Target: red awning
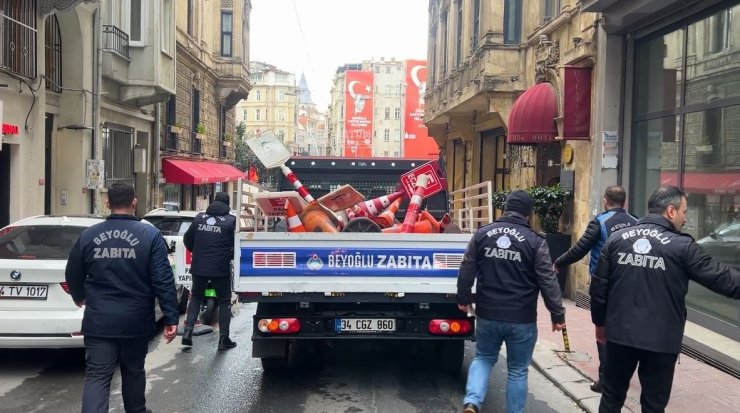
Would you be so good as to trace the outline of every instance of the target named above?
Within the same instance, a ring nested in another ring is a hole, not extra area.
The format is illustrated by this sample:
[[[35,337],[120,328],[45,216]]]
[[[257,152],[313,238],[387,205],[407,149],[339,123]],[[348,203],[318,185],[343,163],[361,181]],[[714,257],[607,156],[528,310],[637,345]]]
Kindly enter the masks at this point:
[[[241,178],[246,178],[246,174],[229,164],[203,161],[195,161],[176,159],[163,159],[162,166],[164,176],[167,183],[180,184],[188,184],[192,185],[213,183],[235,181]]]
[[[545,82],[536,85],[525,91],[515,102],[509,114],[507,144],[533,144],[554,142],[558,132],[555,119],[558,115],[557,95],[554,87],[551,83]]]
[[[740,171],[736,172],[685,172],[683,178],[683,189],[690,194],[691,193],[722,194],[740,194]],[[673,172],[663,172],[661,175],[661,185],[677,185],[677,173]]]

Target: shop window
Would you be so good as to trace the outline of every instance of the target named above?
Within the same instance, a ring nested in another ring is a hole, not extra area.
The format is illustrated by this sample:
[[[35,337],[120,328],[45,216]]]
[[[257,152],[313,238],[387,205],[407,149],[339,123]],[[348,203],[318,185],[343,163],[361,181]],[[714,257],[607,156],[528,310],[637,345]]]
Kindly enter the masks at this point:
[[[682,73],[684,29],[680,29],[653,39],[639,45],[637,49],[637,88],[636,110],[639,114],[644,113],[657,112],[675,108],[680,104],[681,100],[683,78]]]

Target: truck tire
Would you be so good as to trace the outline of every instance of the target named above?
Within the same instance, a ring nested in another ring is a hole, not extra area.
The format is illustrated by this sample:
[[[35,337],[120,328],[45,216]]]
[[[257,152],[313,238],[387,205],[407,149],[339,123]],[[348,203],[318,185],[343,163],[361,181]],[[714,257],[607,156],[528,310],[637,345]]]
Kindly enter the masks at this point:
[[[447,373],[456,375],[460,373],[464,361],[465,349],[465,340],[445,340],[437,342],[436,350],[437,366],[440,371]]]

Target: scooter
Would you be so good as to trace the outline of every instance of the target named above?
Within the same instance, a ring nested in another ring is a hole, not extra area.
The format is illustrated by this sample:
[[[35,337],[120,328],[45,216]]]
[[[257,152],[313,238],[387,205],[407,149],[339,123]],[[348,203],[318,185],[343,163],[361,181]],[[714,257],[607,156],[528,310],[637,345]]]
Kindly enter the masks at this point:
[[[218,312],[219,310],[216,292],[212,285],[209,280],[209,282],[204,292],[204,299],[201,305],[201,311],[200,315],[202,324],[206,325],[210,325],[213,321],[218,319]]]

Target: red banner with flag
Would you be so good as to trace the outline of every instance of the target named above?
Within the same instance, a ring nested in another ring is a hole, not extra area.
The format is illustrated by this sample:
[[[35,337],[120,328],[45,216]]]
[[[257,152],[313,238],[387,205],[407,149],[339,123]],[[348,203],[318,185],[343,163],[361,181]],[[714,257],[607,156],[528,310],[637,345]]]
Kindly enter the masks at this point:
[[[372,157],[373,110],[373,71],[345,71],[345,106],[344,157]]]
[[[404,158],[425,159],[437,159],[439,152],[438,146],[434,139],[428,136],[427,129],[424,123],[424,114],[425,106],[424,97],[426,85],[426,61],[420,60],[406,60],[406,89],[405,114],[404,149],[403,154]]]

